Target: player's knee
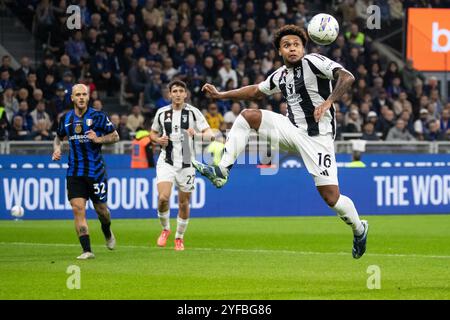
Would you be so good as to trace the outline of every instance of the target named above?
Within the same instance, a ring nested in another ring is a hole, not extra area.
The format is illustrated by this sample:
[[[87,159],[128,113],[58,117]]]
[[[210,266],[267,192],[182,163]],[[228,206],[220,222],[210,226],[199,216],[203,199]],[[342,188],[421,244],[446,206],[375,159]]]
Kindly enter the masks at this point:
[[[77,215],[84,214],[85,212],[85,207],[84,207],[80,204],[74,203],[76,204],[72,204],[72,209],[75,215]]]
[[[320,192],[321,196],[328,206],[333,207],[335,206],[340,196],[339,191],[332,189],[325,189],[327,190],[323,190]]]
[[[248,109],[246,109],[242,111],[241,114],[246,120],[249,124],[251,128],[256,129],[258,129],[261,122],[262,117],[261,112],[260,110]]]
[[[158,197],[158,203],[161,205],[167,205],[169,201],[170,196],[167,194],[159,194]]]

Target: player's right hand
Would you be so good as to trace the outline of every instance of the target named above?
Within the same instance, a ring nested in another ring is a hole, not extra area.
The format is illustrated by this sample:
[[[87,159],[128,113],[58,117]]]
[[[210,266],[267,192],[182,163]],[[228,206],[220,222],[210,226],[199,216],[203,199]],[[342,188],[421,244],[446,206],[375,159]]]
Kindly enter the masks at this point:
[[[53,161],[57,161],[61,159],[61,150],[57,149],[59,150],[55,150],[53,153],[52,158]]]
[[[167,136],[163,136],[159,138],[158,141],[159,144],[164,147],[168,145],[169,139],[169,137]]]
[[[219,99],[221,96],[220,92],[219,92],[215,86],[207,83],[202,87],[202,91],[206,93],[209,97],[215,99]]]

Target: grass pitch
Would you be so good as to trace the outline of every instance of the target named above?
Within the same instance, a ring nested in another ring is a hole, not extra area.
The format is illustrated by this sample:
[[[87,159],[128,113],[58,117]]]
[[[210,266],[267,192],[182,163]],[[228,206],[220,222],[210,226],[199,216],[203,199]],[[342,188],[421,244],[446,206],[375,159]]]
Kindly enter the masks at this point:
[[[167,248],[155,247],[160,228],[157,220],[113,220],[112,228],[117,238],[117,249],[111,252],[106,249],[98,221],[90,220],[90,230],[95,260],[79,261],[74,258],[81,252],[72,221],[0,221],[0,299],[263,299],[450,299],[450,215],[426,215],[420,216],[368,216],[370,227],[367,254],[355,261],[351,255],[352,235],[350,229],[336,217],[226,218],[191,218],[185,238],[185,252],[173,251],[173,232]],[[81,289],[69,290],[66,285],[68,277],[67,268],[72,265],[80,266]],[[374,285],[370,266],[379,266],[381,289],[368,289],[367,283]],[[173,230],[177,221],[171,220]]]

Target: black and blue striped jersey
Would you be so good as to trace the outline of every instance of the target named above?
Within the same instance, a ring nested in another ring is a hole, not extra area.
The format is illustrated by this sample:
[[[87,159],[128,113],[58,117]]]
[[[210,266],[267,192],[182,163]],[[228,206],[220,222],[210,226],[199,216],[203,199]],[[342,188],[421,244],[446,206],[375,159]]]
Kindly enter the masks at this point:
[[[102,145],[94,143],[88,139],[86,132],[92,130],[96,132],[97,136],[102,136],[116,131],[115,127],[104,112],[96,110],[92,108],[88,108],[86,112],[80,118],[75,114],[74,110],[71,110],[61,117],[57,132],[58,137],[62,140],[64,137],[68,137],[69,147],[69,161],[68,165],[67,176],[78,176],[89,177],[100,180],[106,175],[104,161],[101,152]]]

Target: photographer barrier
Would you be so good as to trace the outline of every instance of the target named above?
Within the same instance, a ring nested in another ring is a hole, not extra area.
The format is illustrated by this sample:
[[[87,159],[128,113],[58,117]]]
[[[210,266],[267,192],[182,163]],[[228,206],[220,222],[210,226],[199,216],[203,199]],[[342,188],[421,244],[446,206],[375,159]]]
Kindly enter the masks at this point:
[[[304,168],[288,169],[280,168],[275,175],[261,175],[261,171],[255,167],[237,167],[232,172],[228,183],[221,189],[216,189],[205,178],[197,176],[191,203],[192,217],[263,216],[315,216],[334,215],[334,212],[327,207],[319,196],[312,179]],[[399,168],[369,168],[359,169],[340,168],[339,175],[341,193],[352,197],[361,215],[382,214],[450,214],[450,172],[447,167],[401,167]],[[65,169],[44,169],[37,170],[21,169],[23,170],[5,169],[0,170],[0,219],[12,219],[9,212],[12,206],[19,204],[25,208],[25,219],[72,219],[71,207],[67,200],[65,185]],[[157,201],[155,169],[109,169],[108,174],[109,179],[108,203],[114,218],[155,218]],[[177,192],[173,192],[171,200],[172,217],[176,217]],[[95,218],[93,210],[89,208],[88,217]]]

